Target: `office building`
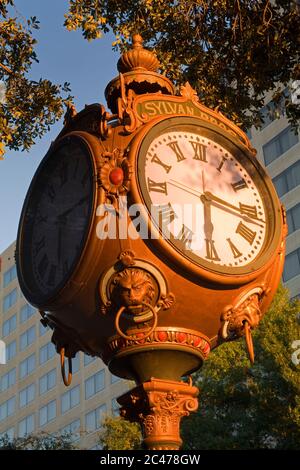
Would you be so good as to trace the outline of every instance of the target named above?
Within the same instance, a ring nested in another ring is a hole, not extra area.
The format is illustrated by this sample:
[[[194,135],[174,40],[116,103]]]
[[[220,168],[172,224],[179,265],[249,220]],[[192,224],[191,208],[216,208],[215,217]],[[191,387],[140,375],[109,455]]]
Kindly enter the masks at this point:
[[[52,330],[44,328],[40,322],[40,314],[24,299],[18,284],[14,259],[15,244],[11,244],[1,255],[2,263],[0,277],[0,338],[6,343],[6,365],[0,364],[0,435],[7,433],[10,437],[42,432],[51,433],[70,431],[79,448],[89,449],[97,447],[97,437],[103,418],[106,414],[118,414],[118,405],[115,399],[129,389],[133,385],[112,375],[100,359],[79,352],[73,362],[73,378],[70,387],[65,387],[62,381],[58,355],[51,341]]]
[[[286,256],[283,277],[283,281],[285,285],[290,291],[291,298],[300,297],[300,152],[299,129],[295,133],[289,124],[285,114],[285,108],[284,106],[285,96],[288,91],[284,90],[281,101],[275,105],[272,101],[267,102],[262,111],[264,118],[264,124],[260,130],[252,128],[250,132],[250,136],[253,147],[257,149],[257,157],[266,168],[269,175],[272,179],[278,194],[286,209],[288,226],[288,234],[286,246]]]

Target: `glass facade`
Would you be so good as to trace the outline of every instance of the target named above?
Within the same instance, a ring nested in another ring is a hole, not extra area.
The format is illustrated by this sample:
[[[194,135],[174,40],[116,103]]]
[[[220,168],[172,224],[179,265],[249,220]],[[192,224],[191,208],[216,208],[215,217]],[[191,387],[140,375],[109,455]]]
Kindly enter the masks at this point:
[[[289,167],[277,176],[273,178],[273,182],[277,192],[278,196],[281,197],[293,189],[300,185],[300,161],[299,161]]]
[[[76,419],[67,425],[62,428],[61,431],[62,434],[66,434],[70,436],[71,440],[74,441],[78,440],[80,437],[80,419]]]
[[[16,340],[15,340],[10,343],[6,345],[6,361],[8,362],[13,359],[16,355],[17,351],[17,345]]]
[[[300,203],[299,203],[293,207],[286,212],[287,217],[288,229],[288,233],[290,234],[300,229]]]
[[[52,342],[48,342],[48,343],[41,347],[39,353],[39,363],[40,365],[43,364],[55,356],[56,353],[54,344]]]
[[[294,130],[289,126],[273,138],[263,146],[263,152],[265,164],[268,165],[278,158],[293,146],[298,143],[298,135],[295,134]]]
[[[39,426],[43,426],[56,418],[56,400],[53,400],[46,405],[40,408],[39,413]]]
[[[4,297],[3,302],[3,313],[5,313],[7,311],[16,303],[17,299],[17,288],[14,289]]]
[[[31,384],[19,392],[19,407],[21,408],[28,405],[29,404],[34,400],[35,396],[35,384]]]
[[[85,427],[87,432],[92,432],[100,428],[103,420],[104,415],[106,414],[107,408],[105,404],[91,411],[85,415]]]
[[[30,433],[34,432],[35,427],[34,424],[34,414],[31,414],[20,421],[18,427],[18,435],[19,437],[23,437]]]
[[[16,367],[14,367],[14,368],[7,372],[8,373],[3,374],[0,380],[0,390],[1,392],[6,390],[15,385],[16,381]]]
[[[286,282],[295,277],[299,275],[300,275],[300,248],[299,248],[294,251],[286,255],[284,268],[283,277],[283,281]]]
[[[16,314],[15,314],[3,323],[2,330],[2,336],[3,338],[9,335],[16,329],[17,325],[17,318]]]
[[[39,394],[41,395],[47,392],[55,387],[56,383],[56,369],[53,369],[39,379]]]
[[[23,350],[34,342],[36,338],[35,333],[35,326],[33,326],[27,330],[23,333],[21,334],[20,339],[20,351],[22,351]]]
[[[105,388],[105,371],[101,370],[87,379],[85,381],[85,399],[87,399],[93,396],[97,393]]]
[[[34,307],[29,304],[26,304],[21,308],[20,313],[20,323],[22,323],[26,321],[31,317],[33,316],[36,311]]]
[[[80,386],[78,385],[73,388],[65,393],[61,396],[61,412],[62,414],[68,411],[79,404],[80,402]]]
[[[3,276],[3,287],[5,287],[11,283],[15,278],[16,280],[17,274],[16,269],[16,265],[14,265],[6,271]]]
[[[20,361],[19,372],[19,378],[21,379],[32,373],[35,369],[35,354],[32,354],[21,362]]]
[[[13,397],[12,397],[4,402],[5,403],[0,404],[0,421],[2,421],[9,417],[10,416],[15,412],[15,408],[16,400],[14,395]]]

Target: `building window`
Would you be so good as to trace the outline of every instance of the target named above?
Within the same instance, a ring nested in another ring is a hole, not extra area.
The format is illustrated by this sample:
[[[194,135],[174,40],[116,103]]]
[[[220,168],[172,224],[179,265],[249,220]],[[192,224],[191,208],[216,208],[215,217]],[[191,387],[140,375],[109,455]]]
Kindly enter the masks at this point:
[[[116,376],[112,374],[111,375],[111,384],[113,384],[121,380],[121,378]]]
[[[15,314],[3,323],[2,330],[2,336],[5,337],[12,333],[16,328],[17,324],[17,321],[16,314]]]
[[[119,411],[120,407],[118,403],[116,398],[113,398],[112,401],[111,405],[112,411],[112,415],[116,417],[120,416]]]
[[[32,354],[20,363],[19,371],[20,379],[24,378],[35,370],[35,354]]]
[[[8,362],[16,356],[17,349],[16,340],[15,340],[10,343],[6,345],[6,361]]]
[[[71,441],[75,441],[79,439],[80,437],[80,419],[76,419],[61,429],[61,433],[62,435],[64,434],[70,436]]]
[[[21,352],[23,350],[34,342],[36,338],[35,333],[35,326],[32,326],[32,327],[25,331],[20,337],[20,348]]]
[[[39,392],[41,396],[43,394],[55,387],[56,383],[56,369],[53,369],[39,379]]]
[[[299,185],[300,185],[300,160],[289,167],[273,179],[273,182],[276,189],[279,197],[281,197],[285,194],[293,189]]]
[[[79,371],[80,367],[80,355],[78,352],[74,358],[72,358],[72,373],[74,374]]]
[[[19,407],[21,408],[28,405],[30,403],[34,400],[35,396],[35,384],[31,384],[19,392]]]
[[[287,211],[286,216],[287,214],[288,232],[290,234],[300,229],[300,203],[299,203]]]
[[[14,265],[4,273],[3,280],[3,287],[5,287],[16,278],[17,273],[16,272],[16,265]]]
[[[8,429],[2,433],[0,433],[0,438],[4,438],[5,436],[9,441],[10,439],[10,441],[14,439],[14,427],[12,427]]]
[[[78,384],[77,386],[65,393],[61,396],[61,412],[62,414],[66,412],[76,406],[80,403],[80,387]]]
[[[56,400],[53,400],[46,405],[39,409],[39,425],[42,426],[48,423],[54,419],[55,419],[56,415]]]
[[[20,313],[20,323],[22,323],[26,321],[32,316],[33,316],[36,310],[35,309],[32,305],[28,304],[26,304],[21,308]]]
[[[295,145],[298,141],[298,135],[295,134],[294,130],[289,126],[276,136],[264,145],[263,146],[263,152],[264,156],[265,164],[268,165],[278,158],[290,148]]]
[[[98,392],[104,389],[105,387],[105,373],[104,369],[103,369],[85,380],[85,399],[87,399],[93,396]]]
[[[0,390],[3,391],[4,391],[13,386],[16,382],[16,368],[13,368],[2,376],[1,378],[0,385]]]
[[[43,325],[40,321],[39,326],[39,335],[41,336],[45,335],[49,330],[50,332],[50,328],[47,326],[48,327],[43,326]]]
[[[34,425],[34,414],[31,414],[19,422],[18,431],[18,436],[20,437],[24,437],[29,434],[31,434],[34,430],[35,426]]]
[[[15,411],[15,397],[12,397],[0,405],[0,421],[2,421],[13,414]]]
[[[107,409],[105,404],[101,406],[90,412],[85,415],[85,423],[86,431],[88,432],[92,432],[100,428],[101,426],[102,421]]]
[[[49,342],[48,343],[41,347],[39,353],[39,363],[40,365],[46,362],[55,356],[55,348],[53,344],[54,343]]]
[[[298,249],[290,253],[286,256],[285,261],[283,275],[283,281],[286,282],[300,274],[300,248],[298,248]]]
[[[96,357],[93,357],[86,354],[84,354],[84,366],[86,366],[90,364],[91,363],[96,360]]]
[[[15,289],[5,296],[3,300],[3,311],[4,313],[8,310],[16,303],[17,299],[17,288],[15,288]]]

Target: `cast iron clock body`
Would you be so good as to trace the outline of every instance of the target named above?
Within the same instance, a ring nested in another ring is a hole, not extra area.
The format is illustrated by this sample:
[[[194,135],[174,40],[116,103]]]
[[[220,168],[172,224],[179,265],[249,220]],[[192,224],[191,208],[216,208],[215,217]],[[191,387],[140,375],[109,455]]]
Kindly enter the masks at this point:
[[[33,179],[27,194],[23,208],[20,223],[17,242],[17,265],[19,278],[22,290],[27,300],[38,307],[47,305],[64,287],[69,280],[77,266],[84,250],[89,231],[94,209],[95,188],[94,179],[94,165],[93,155],[87,141],[81,135],[68,135],[52,146],[41,163]]]

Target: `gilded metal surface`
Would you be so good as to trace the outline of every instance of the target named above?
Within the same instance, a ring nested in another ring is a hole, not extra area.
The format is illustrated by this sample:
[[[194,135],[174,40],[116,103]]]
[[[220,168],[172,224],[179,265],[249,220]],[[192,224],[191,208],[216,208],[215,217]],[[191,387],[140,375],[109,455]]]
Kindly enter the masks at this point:
[[[121,416],[131,421],[137,421],[141,423],[144,437],[144,442],[147,448],[153,450],[175,450],[179,449],[182,443],[179,430],[181,418],[197,410],[198,406],[198,401],[197,397],[199,392],[197,388],[188,383],[154,379],[151,380],[134,389],[118,398],[118,401],[121,406]]]

